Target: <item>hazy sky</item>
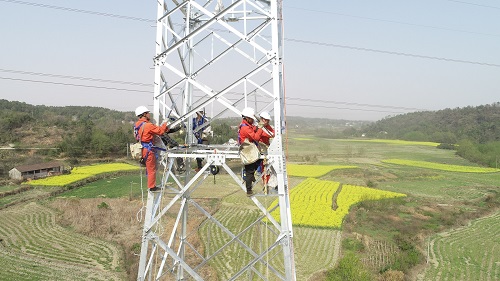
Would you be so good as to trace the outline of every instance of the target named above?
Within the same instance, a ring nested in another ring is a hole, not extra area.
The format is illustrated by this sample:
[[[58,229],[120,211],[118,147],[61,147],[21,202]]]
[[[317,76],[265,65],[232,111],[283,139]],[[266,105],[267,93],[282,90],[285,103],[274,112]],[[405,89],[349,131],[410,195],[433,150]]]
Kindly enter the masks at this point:
[[[364,0],[341,1],[337,0],[284,0],[285,46],[285,77],[288,115],[357,120],[376,120],[389,116],[407,112],[482,105],[500,101],[500,2],[493,0],[456,1],[452,0],[382,0],[378,1]],[[93,0],[79,1],[25,0],[0,0],[0,99],[52,106],[82,105],[105,107],[122,111],[133,111],[137,105],[152,105],[154,73],[153,65],[155,30],[156,0]]]

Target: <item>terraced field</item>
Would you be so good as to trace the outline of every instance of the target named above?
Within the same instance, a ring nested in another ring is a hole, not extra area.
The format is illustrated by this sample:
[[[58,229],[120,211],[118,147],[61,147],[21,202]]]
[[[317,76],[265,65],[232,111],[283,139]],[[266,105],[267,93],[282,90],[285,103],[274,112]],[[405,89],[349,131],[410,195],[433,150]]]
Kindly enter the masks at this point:
[[[301,227],[294,227],[294,246],[297,280],[307,280],[312,274],[322,271],[327,268],[332,268],[337,260],[340,250],[341,231],[336,230]],[[237,237],[257,252],[261,252],[272,245],[276,236],[268,231],[268,226],[264,220],[248,229],[244,229],[258,218],[261,213],[242,193],[236,193],[227,197],[219,210],[214,216],[233,233],[241,235]],[[231,241],[231,237],[214,224],[206,223],[200,228],[201,238],[205,247],[207,256],[213,255],[215,251],[227,243],[231,245],[210,260],[210,265],[218,271],[220,280],[227,280],[252,258],[237,242]],[[277,265],[282,263],[282,257],[281,248],[277,248],[266,259],[273,267],[281,272],[284,270]],[[266,272],[265,267],[261,264],[256,266],[259,271]],[[273,201],[262,199],[264,204]],[[237,259],[229,258],[238,256]]]
[[[369,254],[365,257],[360,260],[364,263],[363,264],[375,270],[381,268],[383,268],[393,263],[396,259],[396,255],[399,251],[396,245],[390,244],[386,241],[382,241],[370,239],[366,239],[366,236],[362,240],[365,246],[364,251]]]
[[[125,276],[122,270],[120,262],[121,253],[119,249],[108,242],[102,241],[77,234],[58,225],[55,220],[56,214],[53,210],[33,202],[22,206],[18,205],[1,211],[0,216],[0,264],[2,264],[2,274],[0,279],[5,280],[124,280]]]
[[[436,280],[434,281],[449,280],[465,281],[472,280],[482,280],[495,281],[500,280],[500,212],[496,212],[494,215],[473,221],[470,225],[450,231],[441,233],[432,238],[429,244],[429,264],[425,273],[419,276],[419,280]]]
[[[341,245],[341,230],[322,229],[303,227],[294,227],[294,242],[295,260],[297,276],[297,280],[307,280],[315,273],[323,271],[326,269],[333,268],[337,261],[340,253]]]
[[[213,223],[208,222],[200,229],[202,240],[205,246],[206,256],[213,256],[210,262],[211,267],[216,268],[221,280],[227,280],[236,273],[242,269],[243,265],[248,263],[253,258],[240,243],[231,239],[233,238],[220,228]],[[247,228],[252,222],[256,220],[259,214],[258,210],[250,208],[242,208],[242,206],[228,206],[222,208],[213,216],[218,219],[228,230],[237,235],[239,240],[250,246],[256,252],[261,252],[260,248],[266,244],[270,245],[273,241],[266,240],[267,235],[264,225],[258,224],[253,227]],[[220,252],[214,251],[221,248],[227,244],[229,245]],[[261,263],[257,267],[259,271],[263,271],[263,267]],[[228,257],[238,257],[237,259]]]
[[[471,166],[453,165],[447,164],[437,163],[426,161],[420,161],[401,159],[385,159],[381,162],[387,163],[394,164],[411,166],[423,168],[434,169],[446,171],[466,173],[491,173],[500,172],[499,169],[483,167]]]

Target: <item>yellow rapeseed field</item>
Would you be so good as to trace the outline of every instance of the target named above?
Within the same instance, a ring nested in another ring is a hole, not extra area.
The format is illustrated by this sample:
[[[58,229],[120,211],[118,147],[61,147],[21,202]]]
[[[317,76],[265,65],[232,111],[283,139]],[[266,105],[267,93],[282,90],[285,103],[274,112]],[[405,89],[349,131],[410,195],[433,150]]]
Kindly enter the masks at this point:
[[[305,165],[291,164],[287,164],[287,174],[290,176],[305,177],[309,177],[313,178],[320,177],[336,169],[340,169],[357,168],[357,166],[337,165]]]
[[[386,159],[381,161],[386,163],[402,165],[433,169],[448,171],[454,172],[473,173],[489,173],[500,172],[500,169],[480,167],[468,166],[445,164],[431,162],[423,161],[410,160],[400,159]]]
[[[110,163],[108,164],[101,164],[86,166],[79,167],[75,167],[71,172],[71,174],[68,174],[50,177],[30,181],[25,183],[26,184],[38,186],[63,186],[68,185],[92,176],[104,173],[122,171],[138,170],[140,168],[137,166],[124,163]]]
[[[336,204],[333,201],[333,196],[341,184],[337,182],[320,180],[308,178],[291,190],[290,199],[292,218],[293,225],[326,228],[340,228],[344,218],[348,213],[351,206],[359,202],[369,200],[378,200],[388,198],[404,197],[404,194],[386,191],[360,186],[348,185],[342,185],[341,191],[337,197]],[[271,213],[274,218],[279,220],[279,208]],[[335,210],[334,205],[337,205]]]
[[[431,146],[435,147],[439,145],[439,143],[431,142],[410,141],[400,140],[379,139],[344,139],[338,139],[335,141],[346,141],[353,142],[351,141],[360,142],[367,142],[384,143],[398,145],[416,145]]]

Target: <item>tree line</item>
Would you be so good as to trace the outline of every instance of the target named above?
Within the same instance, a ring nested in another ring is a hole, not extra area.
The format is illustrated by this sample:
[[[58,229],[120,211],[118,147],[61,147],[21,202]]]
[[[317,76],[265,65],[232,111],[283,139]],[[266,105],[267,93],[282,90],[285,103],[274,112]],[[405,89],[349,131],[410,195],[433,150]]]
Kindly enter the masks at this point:
[[[287,130],[329,138],[359,137],[397,139],[415,141],[431,141],[441,143],[440,148],[455,149],[458,155],[476,163],[497,168],[500,161],[500,103],[480,106],[409,113],[385,118],[375,122],[369,122],[307,118],[301,117],[287,117]],[[36,137],[53,139],[49,146],[59,148],[57,155],[53,150],[51,157],[86,158],[123,157],[127,155],[127,144],[135,141],[132,134],[132,127],[137,119],[133,112],[122,112],[104,108],[84,106],[72,106],[58,107],[39,105],[32,105],[21,102],[0,100],[0,147],[11,143],[27,146],[21,142],[21,134],[12,133],[16,131],[27,132],[31,128],[39,128],[39,131],[49,127],[57,128],[61,135],[56,137],[45,134]],[[216,119],[211,125],[214,133],[209,141],[213,144],[221,144],[238,137],[236,126],[242,121],[238,118]],[[186,133],[176,133],[173,137],[180,143],[184,143]]]
[[[474,107],[470,106],[462,108],[447,109],[436,111],[429,111],[409,113],[385,118],[353,132],[358,135],[363,134],[367,137],[372,138],[377,138],[398,139],[412,141],[428,141],[441,143],[440,148],[451,149],[455,149],[457,154],[462,157],[476,163],[492,167],[498,167],[500,160],[500,101],[492,104],[478,106]]]
[[[0,146],[6,146],[13,143],[16,147],[30,147],[31,143],[23,143],[23,138],[31,132],[33,138],[46,138],[45,146],[59,149],[43,152],[51,155],[44,155],[40,158],[67,158],[75,160],[82,158],[117,158],[127,156],[127,144],[135,142],[133,135],[133,126],[137,119],[133,112],[122,112],[104,108],[84,106],[73,106],[57,107],[41,105],[31,105],[23,102],[0,100]],[[226,122],[217,120],[212,126],[214,133],[210,143],[225,143],[231,138],[236,138],[237,134],[231,127],[230,121]],[[8,157],[5,162],[8,166],[0,168],[3,173],[14,165],[27,164],[36,161],[42,161],[42,159],[30,159],[19,157],[19,153],[3,153],[0,158],[4,159]],[[185,129],[183,134],[178,132],[173,136],[181,144],[185,142]],[[55,128],[59,135],[51,135],[47,133],[47,128]]]

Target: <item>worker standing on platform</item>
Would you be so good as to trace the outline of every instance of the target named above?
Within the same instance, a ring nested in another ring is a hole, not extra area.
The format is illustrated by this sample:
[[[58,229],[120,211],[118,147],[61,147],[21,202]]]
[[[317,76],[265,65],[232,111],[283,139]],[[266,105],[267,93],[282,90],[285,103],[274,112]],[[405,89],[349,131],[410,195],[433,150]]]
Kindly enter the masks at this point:
[[[257,146],[262,134],[263,130],[258,128],[254,124],[255,116],[255,112],[253,108],[247,107],[241,112],[242,116],[242,121],[239,127],[238,134],[238,143],[241,145],[247,138],[249,142],[253,143]],[[260,165],[260,161],[256,161],[256,162],[244,165],[244,169],[243,178],[245,182],[246,186],[247,195],[250,196],[254,194],[252,190],[252,186],[255,181],[255,172]]]
[[[259,140],[260,144],[261,151],[264,146],[266,148],[264,153],[267,154],[267,149],[270,144],[270,139],[275,137],[275,133],[274,129],[270,126],[271,116],[267,111],[264,111],[259,114],[260,120],[258,127],[261,128],[263,132]],[[263,158],[265,160],[260,162],[260,171],[262,174],[262,179],[264,187],[264,191],[267,193],[268,186],[271,175],[276,176],[273,168],[268,166],[266,162],[267,158]],[[271,185],[275,185],[275,183],[271,183]],[[273,188],[276,186],[270,186]]]
[[[196,112],[197,116],[193,119],[193,132],[198,144],[209,144],[208,140],[204,135],[204,131],[207,127],[208,126],[204,126],[207,120],[207,119],[203,110]],[[200,171],[203,166],[202,164],[203,158],[196,158],[197,164],[196,172]]]
[[[270,145],[270,139],[275,137],[274,136],[275,132],[274,130],[270,125],[271,117],[269,113],[266,111],[264,111],[260,113],[259,118],[260,116],[260,121],[258,126],[260,129],[261,127],[263,132],[259,140],[261,142],[268,146]]]
[[[134,130],[135,136],[141,143],[143,147],[142,150],[142,156],[141,163],[146,164],[147,186],[150,191],[158,191],[160,188],[156,186],[156,168],[157,150],[158,148],[153,145],[153,138],[156,134],[160,136],[169,131],[168,130],[167,123],[164,123],[159,126],[151,123],[150,111],[144,106],[138,106],[135,111],[136,116],[139,118],[135,125]]]

